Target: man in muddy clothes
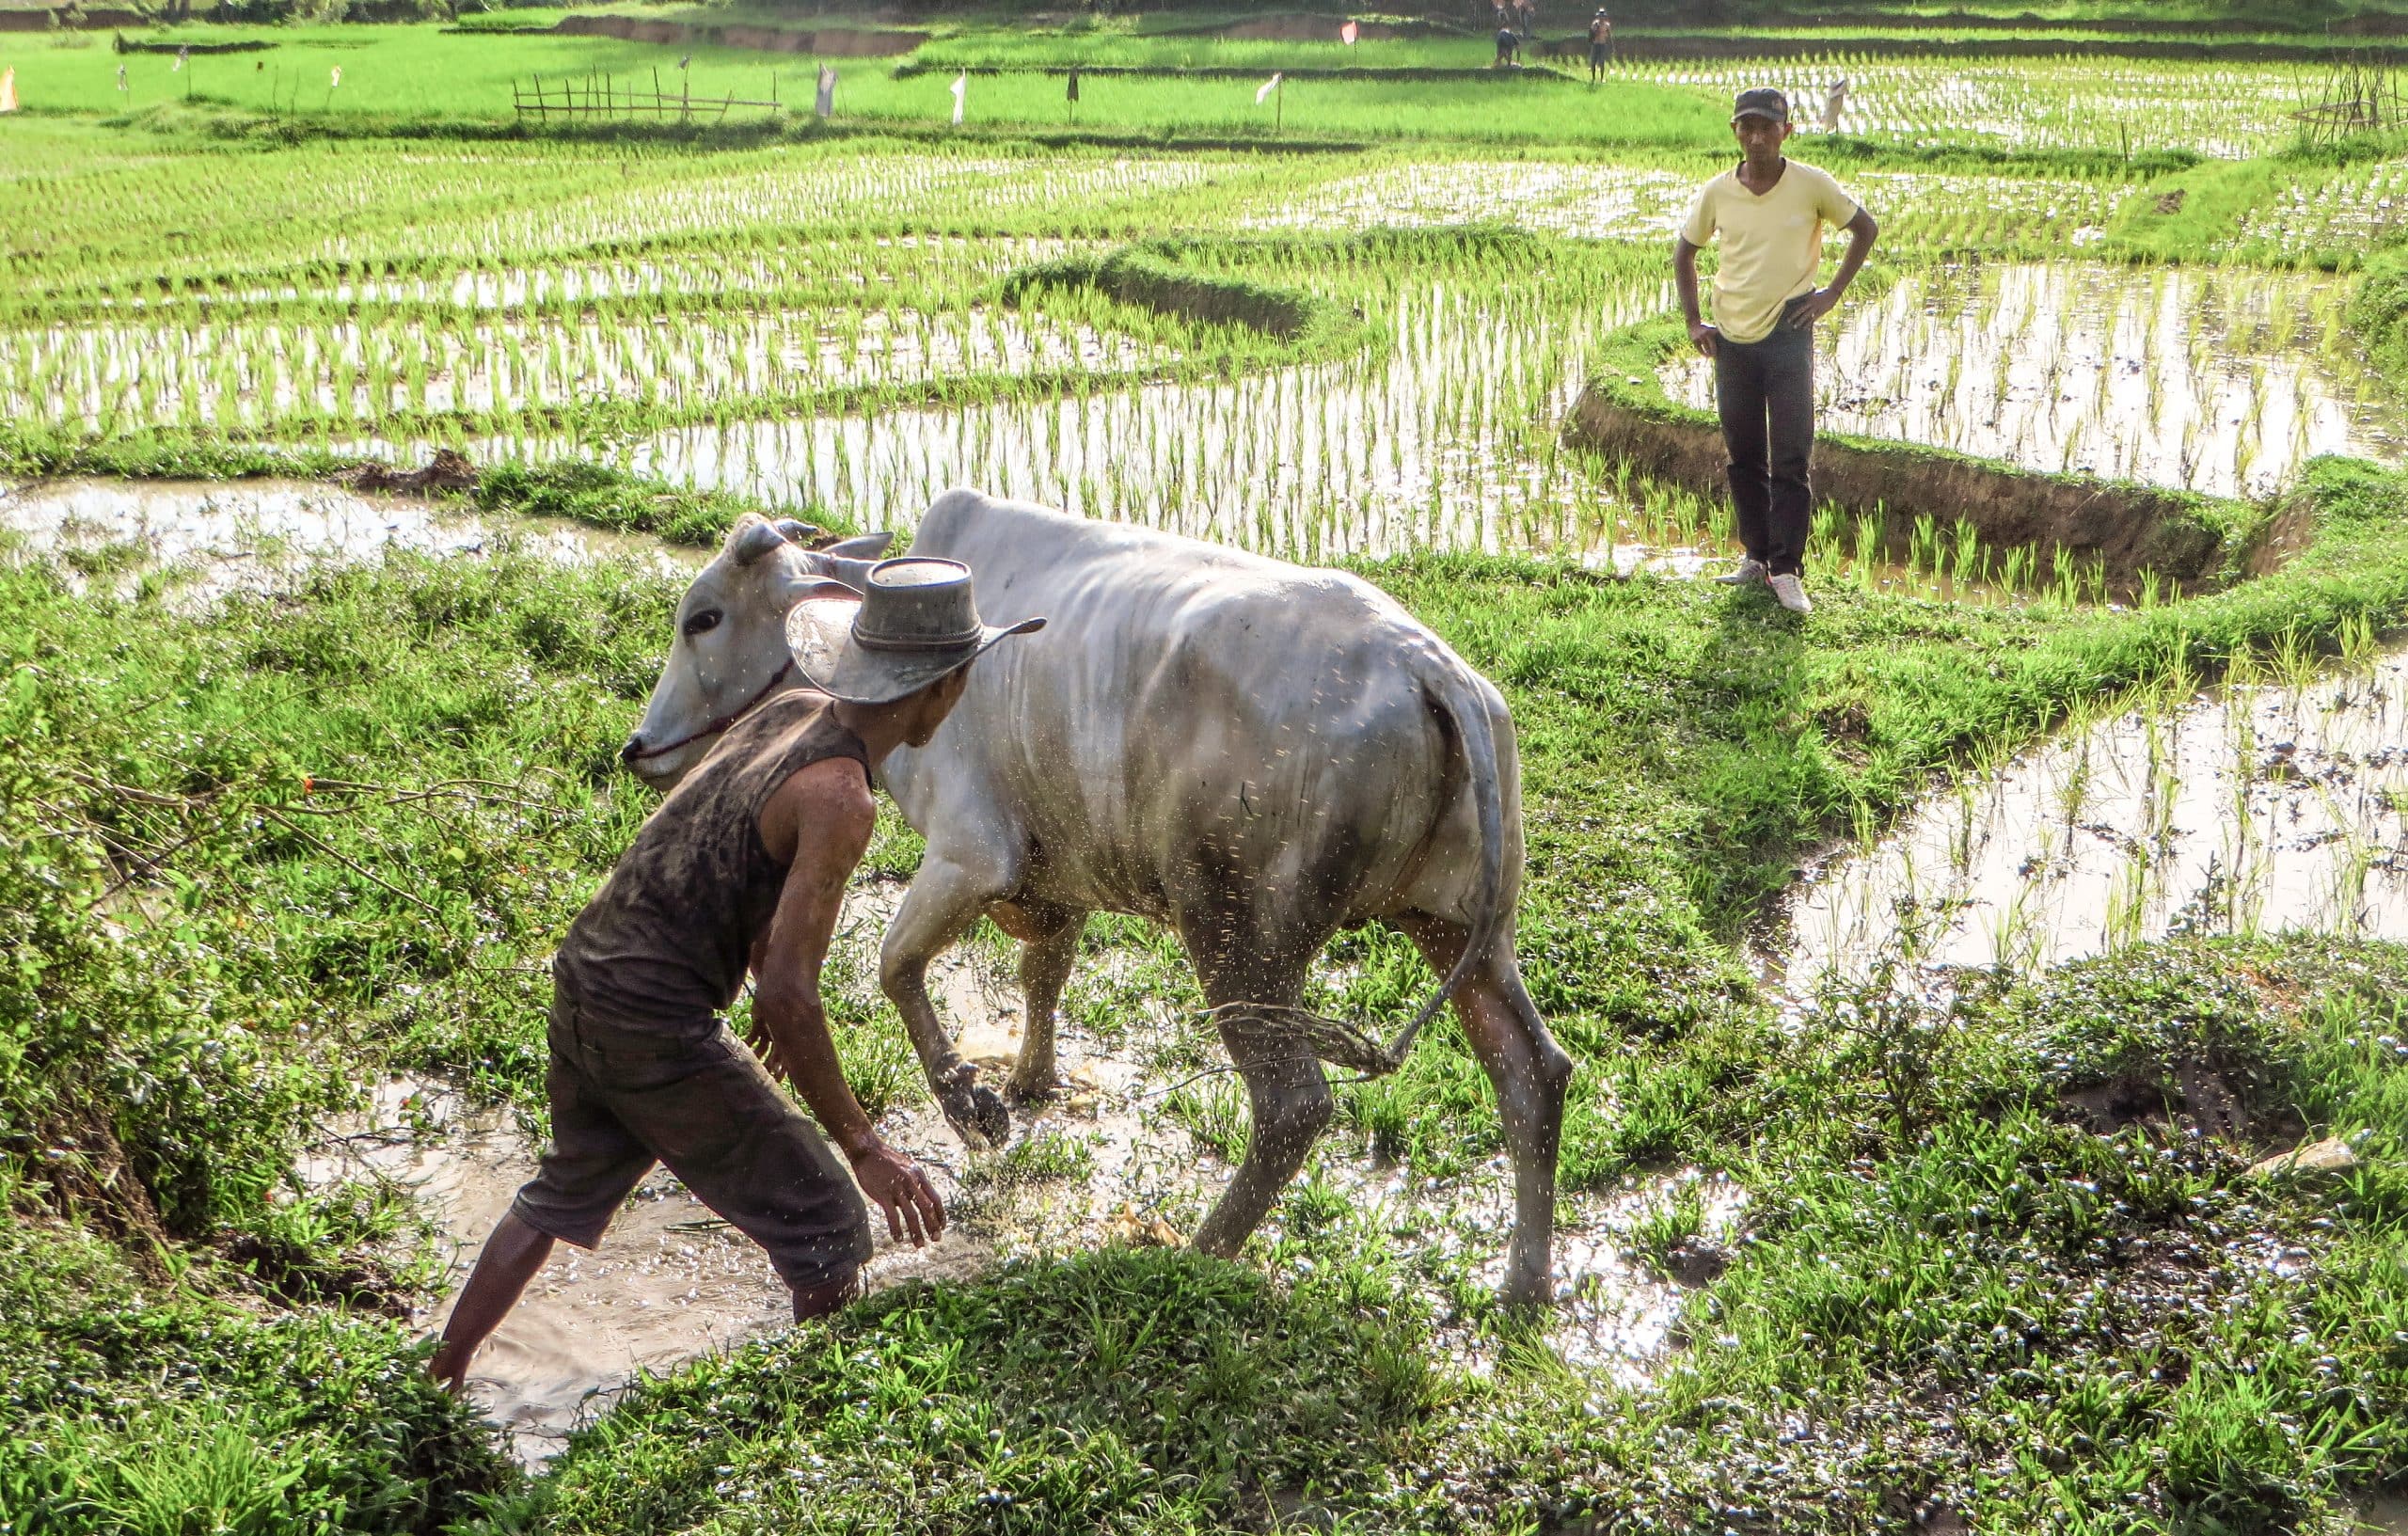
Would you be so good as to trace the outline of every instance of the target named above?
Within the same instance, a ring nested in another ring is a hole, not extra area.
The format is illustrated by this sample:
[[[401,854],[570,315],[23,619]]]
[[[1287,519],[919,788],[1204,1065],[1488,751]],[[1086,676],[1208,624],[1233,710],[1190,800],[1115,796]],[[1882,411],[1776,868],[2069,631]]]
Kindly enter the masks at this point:
[[[1728,455],[1728,482],[1745,557],[1735,571],[1718,579],[1732,585],[1766,584],[1782,608],[1803,615],[1813,607],[1802,585],[1802,562],[1812,513],[1810,461],[1814,436],[1813,326],[1836,307],[1868,255],[1878,230],[1873,218],[1824,170],[1787,160],[1782,148],[1794,130],[1785,95],[1774,88],[1739,92],[1731,122],[1743,160],[1702,189],[1674,245],[1676,287],[1692,343],[1714,363],[1717,403]],[[1720,237],[1712,325],[1701,316],[1696,269],[1697,251]],[[1825,226],[1846,230],[1851,241],[1829,286],[1816,288]]]
[[[862,1193],[884,1209],[892,1236],[920,1244],[942,1232],[946,1213],[924,1171],[879,1139],[844,1080],[817,990],[846,883],[865,850],[875,820],[868,773],[896,745],[926,746],[962,693],[973,659],[1006,636],[1041,627],[1042,618],[1004,629],[979,624],[967,568],[951,561],[904,557],[871,568],[863,598],[820,597],[799,602],[786,619],[787,647],[810,688],[778,692],[737,720],[647,820],[600,892],[573,923],[555,959],[548,1085],[553,1141],[486,1243],[429,1370],[457,1391],[477,1349],[500,1322],[560,1240],[590,1249],[655,1162],[664,1164],[705,1203],[763,1246],[791,1291],[797,1320],[828,1313],[857,1296],[871,1243]],[[757,1057],[718,1017],[737,997],[748,967],[756,979],[753,1021],[768,1049]],[[769,1073],[784,1073],[850,1164],[851,1177]],[[689,631],[715,614],[688,614]]]

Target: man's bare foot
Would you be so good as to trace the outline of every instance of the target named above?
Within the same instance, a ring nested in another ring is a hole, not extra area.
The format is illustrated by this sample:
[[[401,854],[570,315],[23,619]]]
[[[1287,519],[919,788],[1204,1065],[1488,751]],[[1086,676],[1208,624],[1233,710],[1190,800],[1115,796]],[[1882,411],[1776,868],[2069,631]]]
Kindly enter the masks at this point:
[[[857,1268],[845,1276],[815,1287],[796,1289],[793,1292],[794,1319],[799,1322],[830,1314],[858,1300],[865,1293],[865,1281],[862,1271]]]

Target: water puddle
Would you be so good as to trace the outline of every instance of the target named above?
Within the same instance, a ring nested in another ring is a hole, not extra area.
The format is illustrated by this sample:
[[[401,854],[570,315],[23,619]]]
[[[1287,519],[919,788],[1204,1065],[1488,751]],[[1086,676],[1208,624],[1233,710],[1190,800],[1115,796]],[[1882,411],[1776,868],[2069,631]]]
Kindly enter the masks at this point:
[[[1819,334],[1818,408],[1824,429],[1927,444],[2050,472],[2078,472],[2229,497],[2269,495],[2307,457],[2331,452],[2393,460],[2408,441],[2408,419],[2365,365],[2341,319],[2347,280],[2316,274],[2057,263],[1954,266],[1909,274],[1884,294],[1847,309]],[[1665,370],[1673,397],[1711,409],[1711,364],[1685,357]]]
[[[478,554],[503,538],[519,549],[564,562],[629,558],[666,572],[699,567],[702,553],[675,551],[646,535],[626,535],[557,519],[465,515],[452,506],[404,496],[361,494],[322,483],[264,480],[221,482],[68,480],[0,485],[0,529],[20,535],[36,551],[57,555],[68,571],[87,586],[103,581],[128,592],[147,575],[166,575],[185,600],[204,602],[234,592],[268,591],[299,563],[312,560],[370,561],[393,548],[436,555]]]
[[[2408,1496],[2382,1496],[2368,1501],[2356,1512],[2354,1528],[2349,1536],[2408,1536]]]
[[[927,1167],[954,1219],[943,1239],[925,1251],[893,1243],[876,1215],[868,1285],[970,1279],[1006,1259],[1041,1259],[1114,1243],[1171,1243],[1218,1193],[1230,1168],[1189,1133],[1167,1102],[1176,1084],[1156,1060],[1176,1013],[1141,1006],[1142,1020],[1111,1047],[1065,1025],[1058,1045],[1065,1090],[1046,1104],[1016,1108],[1013,1138],[1004,1148],[973,1156],[924,1098],[882,1116],[879,1133]],[[469,1371],[472,1397],[531,1466],[558,1454],[572,1428],[602,1411],[639,1371],[661,1371],[788,1325],[790,1302],[763,1255],[657,1169],[629,1202],[594,1254],[561,1246]],[[1735,1185],[1690,1173],[1646,1180],[1611,1196],[1569,1197],[1557,1254],[1560,1303],[1544,1340],[1564,1365],[1610,1383],[1638,1383],[1671,1346],[1689,1287],[1711,1279],[1746,1204]],[[418,1314],[421,1326],[438,1328],[494,1223],[534,1167],[539,1146],[509,1110],[474,1107],[439,1083],[399,1076],[375,1085],[367,1107],[330,1128],[298,1171],[312,1187],[346,1179],[391,1181],[409,1191],[436,1233],[448,1275],[441,1300]],[[1351,1230],[1386,1238],[1430,1277],[1434,1304],[1445,1275],[1494,1287],[1511,1218],[1511,1172],[1501,1158],[1457,1184],[1434,1185],[1368,1161],[1333,1139],[1299,1177],[1344,1196]],[[1021,1042],[1018,991],[1007,955],[974,940],[933,967],[931,988],[963,1053],[998,1073]],[[903,887],[873,878],[848,892],[826,983],[851,995],[875,990],[876,950]],[[1437,1343],[1459,1369],[1484,1373],[1500,1364],[1498,1340],[1459,1321],[1442,1324]],[[1109,952],[1082,961],[1086,981],[1124,985],[1135,958]],[[1263,1228],[1277,1250],[1285,1207]],[[1226,1074],[1204,1091],[1238,1091]]]
[[[2299,928],[2408,940],[2408,652],[2394,651],[2359,665],[2315,671],[2285,683],[2242,683],[2078,727],[1953,792],[1935,794],[1873,849],[1833,854],[1803,874],[1789,902],[1785,930],[1764,962],[1801,992],[1825,974],[1861,981],[1899,949],[1901,933],[1921,929],[1916,957],[1927,964],[2043,967],[2170,933],[2244,934]]]

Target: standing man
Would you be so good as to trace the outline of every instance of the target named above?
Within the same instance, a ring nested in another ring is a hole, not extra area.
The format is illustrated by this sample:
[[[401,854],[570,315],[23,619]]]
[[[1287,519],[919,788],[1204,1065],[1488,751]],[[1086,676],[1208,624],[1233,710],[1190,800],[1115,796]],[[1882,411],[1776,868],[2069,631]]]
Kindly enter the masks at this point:
[[[1594,13],[1589,24],[1588,35],[1590,82],[1593,85],[1599,83],[1604,75],[1611,45],[1612,26],[1606,10],[1600,7]]]
[[[1500,24],[1495,37],[1496,55],[1492,67],[1497,69],[1513,68],[1521,40],[1518,35],[1511,25]]]
[[[548,1082],[553,1143],[486,1243],[429,1367],[435,1378],[460,1391],[474,1353],[509,1312],[559,1240],[590,1249],[655,1162],[665,1164],[701,1200],[765,1248],[792,1294],[796,1320],[825,1314],[857,1297],[871,1242],[862,1193],[884,1209],[892,1237],[920,1244],[943,1232],[946,1212],[923,1170],[879,1140],[844,1079],[820,1000],[819,979],[848,879],[864,853],[876,817],[868,774],[897,745],[926,746],[962,693],[971,661],[1006,636],[1041,627],[1042,618],[1002,629],[979,624],[967,568],[952,561],[905,557],[871,568],[863,599],[805,599],[786,618],[789,652],[811,687],[776,694],[737,721],[648,818],[599,893],[572,924],[555,960]],[[749,967],[757,983],[752,1017],[768,1048],[757,1057],[717,1016],[736,999]],[[850,1164],[850,1175],[770,1075],[787,1077]]]
[[[1874,219],[1824,170],[1787,160],[1782,148],[1794,130],[1786,98],[1779,89],[1754,88],[1737,94],[1731,125],[1743,155],[1739,164],[1703,187],[1675,244],[1674,267],[1680,302],[1693,345],[1714,362],[1718,406],[1729,458],[1727,479],[1746,558],[1720,581],[1735,586],[1766,582],[1782,608],[1801,615],[1812,610],[1800,575],[1812,512],[1810,463],[1814,435],[1813,325],[1835,308],[1864,262],[1878,231]],[[1697,252],[1719,234],[1722,245],[1714,285],[1714,323],[1701,316],[1696,269]],[[1825,226],[1846,230],[1851,242],[1828,287],[1816,287]]]

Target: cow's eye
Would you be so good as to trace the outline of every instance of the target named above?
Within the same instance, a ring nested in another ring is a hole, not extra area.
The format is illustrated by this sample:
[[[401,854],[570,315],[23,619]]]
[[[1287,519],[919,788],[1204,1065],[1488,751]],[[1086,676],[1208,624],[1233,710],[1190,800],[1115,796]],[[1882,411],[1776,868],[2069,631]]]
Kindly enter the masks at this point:
[[[718,626],[723,617],[720,610],[700,610],[688,617],[683,623],[683,633],[689,638],[699,636]]]

